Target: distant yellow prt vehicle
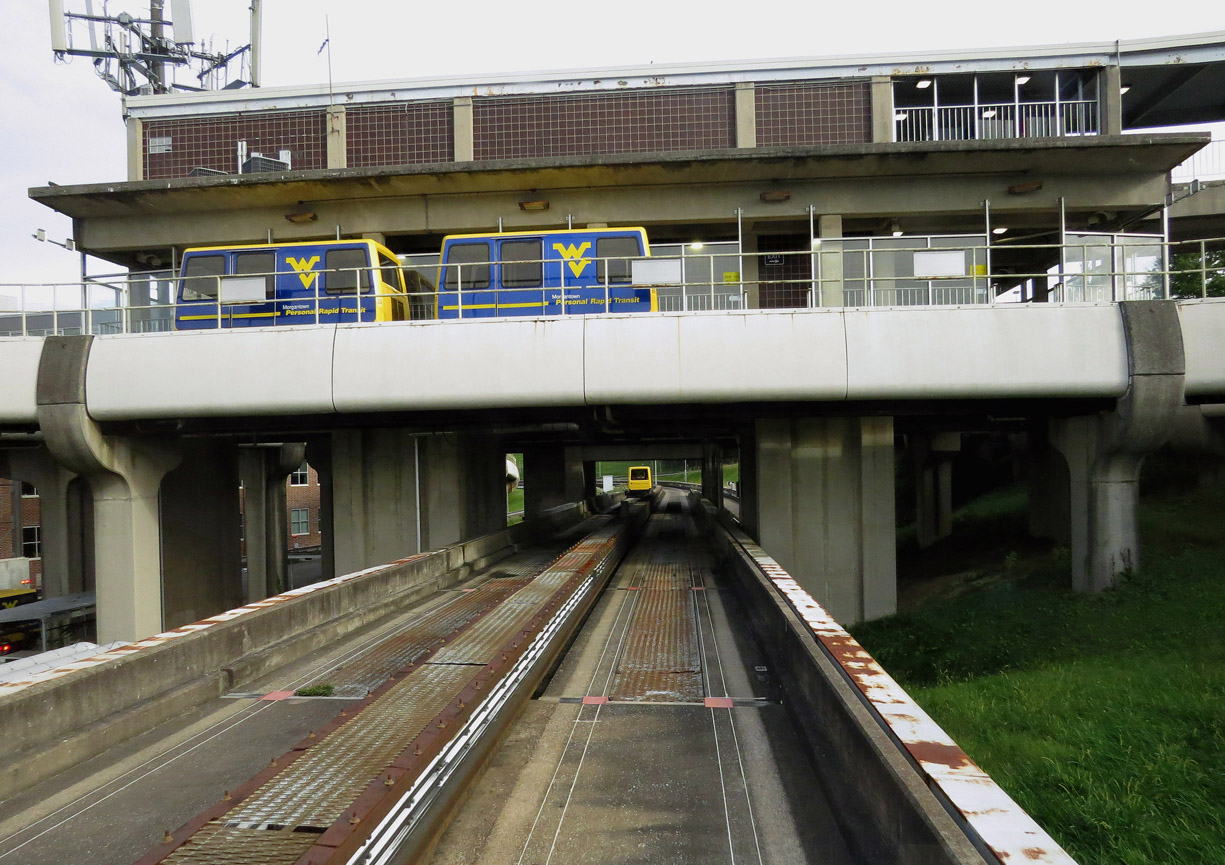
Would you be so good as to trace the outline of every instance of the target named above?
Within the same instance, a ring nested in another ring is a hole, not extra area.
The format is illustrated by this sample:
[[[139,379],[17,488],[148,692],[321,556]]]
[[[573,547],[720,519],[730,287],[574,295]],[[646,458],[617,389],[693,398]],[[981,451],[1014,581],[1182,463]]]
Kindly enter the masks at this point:
[[[628,479],[628,495],[636,497],[645,496],[651,492],[653,484],[650,466],[635,466],[629,468]]]

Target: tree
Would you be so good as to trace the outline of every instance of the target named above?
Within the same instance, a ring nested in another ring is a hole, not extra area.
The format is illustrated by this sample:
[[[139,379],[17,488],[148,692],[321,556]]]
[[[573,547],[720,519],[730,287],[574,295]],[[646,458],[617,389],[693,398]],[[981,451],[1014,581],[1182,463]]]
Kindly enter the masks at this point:
[[[1212,297],[1225,297],[1225,250],[1205,250],[1202,261],[1199,252],[1176,253],[1172,256],[1170,280],[1170,297],[1175,298],[1193,298],[1205,296]]]

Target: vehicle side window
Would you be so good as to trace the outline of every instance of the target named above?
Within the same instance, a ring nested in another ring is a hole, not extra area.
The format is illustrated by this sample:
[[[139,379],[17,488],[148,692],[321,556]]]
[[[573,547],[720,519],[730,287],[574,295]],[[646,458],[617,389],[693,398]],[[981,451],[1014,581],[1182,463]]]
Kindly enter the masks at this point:
[[[359,281],[362,293],[368,293],[370,289],[370,274],[367,253],[364,248],[329,249],[325,255],[325,289],[327,294],[335,294],[354,293]]]
[[[180,299],[184,301],[216,300],[219,293],[219,277],[225,273],[225,256],[221,254],[214,255],[192,255],[184,261],[182,288]]]
[[[379,253],[380,276],[388,291],[397,294],[403,294],[404,288],[402,272],[399,262],[383,253]]]
[[[501,260],[501,285],[508,288],[538,286],[542,285],[543,267],[542,241],[538,239],[530,240],[504,241],[500,244]]]
[[[233,272],[236,275],[257,275],[264,276],[265,282],[265,293],[268,300],[275,300],[275,283],[276,255],[274,251],[239,252],[235,256]]]
[[[467,265],[460,268],[449,266],[444,268],[443,286],[445,290],[457,290],[457,280],[462,279],[463,289],[481,289],[488,288],[490,283],[490,252],[488,243],[457,243],[450,246],[447,253],[447,265]]]
[[[604,283],[606,269],[608,283],[629,283],[631,278],[631,266],[629,259],[642,257],[638,237],[602,237],[597,239],[596,247],[597,263],[597,278],[600,283]]]

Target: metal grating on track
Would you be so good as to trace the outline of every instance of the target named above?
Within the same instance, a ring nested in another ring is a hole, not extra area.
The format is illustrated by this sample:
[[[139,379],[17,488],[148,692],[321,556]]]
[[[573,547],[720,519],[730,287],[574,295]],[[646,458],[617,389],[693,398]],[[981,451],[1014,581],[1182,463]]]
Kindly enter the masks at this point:
[[[231,827],[215,822],[202,827],[184,847],[180,847],[165,862],[206,863],[213,865],[270,865],[274,863],[293,863],[310,849],[319,837],[317,833],[294,832],[290,830],[276,831]]]
[[[521,576],[493,580],[459,596],[407,624],[402,632],[380,643],[337,668],[314,677],[309,684],[327,683],[334,686],[336,695],[362,697],[383,683],[395,671],[408,665],[438,639],[447,637],[527,584],[529,580]]]
[[[554,568],[542,574],[520,589],[482,619],[480,627],[466,631],[437,651],[430,659],[431,664],[486,664],[493,660],[494,654],[529,622],[539,609],[574,573],[567,571],[561,571]]]
[[[653,563],[640,566],[641,582],[632,619],[608,696],[616,700],[657,702],[664,701],[698,701],[704,696],[700,652],[690,570],[687,566]]]
[[[206,829],[237,829],[247,831],[228,835],[226,852],[211,848],[208,839],[219,833],[212,831],[198,844],[199,833],[164,860],[169,863],[218,863],[259,861],[268,865],[295,860],[273,858],[264,836],[297,835],[308,841],[300,851],[310,846],[378,776],[447,705],[473,676],[471,668],[441,665],[423,665],[396,684],[336,732],[321,741]],[[249,855],[248,843],[259,848],[264,859],[234,858]]]

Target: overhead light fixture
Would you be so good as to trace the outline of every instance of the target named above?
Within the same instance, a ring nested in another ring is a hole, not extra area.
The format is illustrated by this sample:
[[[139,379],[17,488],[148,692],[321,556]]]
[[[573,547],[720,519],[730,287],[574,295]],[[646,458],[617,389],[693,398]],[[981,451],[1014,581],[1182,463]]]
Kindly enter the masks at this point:
[[[1125,86],[1120,87],[1120,95],[1125,94],[1130,90],[1130,86]]]
[[[922,79],[915,83],[918,89],[925,89],[931,86],[933,80],[929,79]]]
[[[992,233],[996,235],[1002,235],[1006,233],[1009,229],[1006,227],[996,227],[992,229]]]
[[[700,250],[704,248],[704,244],[701,240],[697,240],[691,243],[690,248],[694,250]]]
[[[817,237],[811,238],[811,246],[815,248],[821,245],[821,238]]]
[[[897,221],[893,221],[890,226],[891,230],[892,237],[899,237],[903,235],[900,225]]]
[[[318,218],[316,213],[312,211],[301,210],[286,214],[285,218],[288,222],[296,224],[302,224],[316,221]]]
[[[1024,85],[1030,81],[1030,76],[1026,75],[1017,76],[1015,80],[1017,85]]]
[[[789,190],[771,190],[760,193],[759,197],[762,202],[772,203],[776,203],[788,201],[792,195]]]
[[[1016,195],[1025,194],[1041,190],[1043,187],[1043,181],[1038,180],[1014,185],[1008,187],[1007,192],[1012,195]]]
[[[905,121],[908,117],[908,113],[904,112],[897,112],[894,116],[895,121]]]
[[[530,201],[521,201],[517,204],[521,210],[527,212],[532,212],[547,211],[551,205],[548,200],[532,200]]]
[[[997,113],[995,109],[986,109],[981,114],[981,118],[985,119],[989,119],[995,117]]]

